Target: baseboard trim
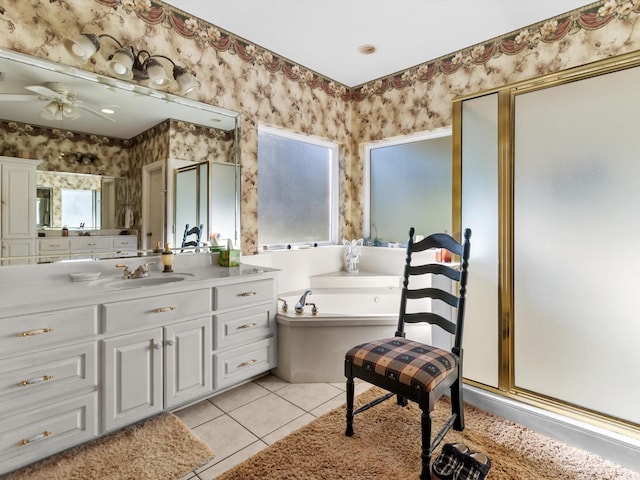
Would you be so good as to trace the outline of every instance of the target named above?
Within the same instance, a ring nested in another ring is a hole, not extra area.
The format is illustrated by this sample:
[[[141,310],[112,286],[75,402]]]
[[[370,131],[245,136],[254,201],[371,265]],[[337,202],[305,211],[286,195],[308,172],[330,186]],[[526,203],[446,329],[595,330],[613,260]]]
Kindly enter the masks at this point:
[[[640,440],[635,439],[570,418],[513,400],[479,388],[475,386],[464,384],[464,400],[472,405],[506,419],[527,427],[537,432],[578,448],[588,451],[633,471],[640,472]]]

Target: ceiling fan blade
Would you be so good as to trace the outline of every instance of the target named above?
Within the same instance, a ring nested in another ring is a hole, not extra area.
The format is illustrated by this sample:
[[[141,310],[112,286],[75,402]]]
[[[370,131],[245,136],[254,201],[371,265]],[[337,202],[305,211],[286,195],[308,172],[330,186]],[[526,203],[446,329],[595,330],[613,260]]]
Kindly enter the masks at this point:
[[[45,97],[58,99],[59,98],[65,98],[65,95],[59,93],[45,86],[41,85],[29,85],[24,87],[26,89],[33,92]]]
[[[6,102],[21,101],[34,101],[38,100],[38,96],[34,95],[24,94],[16,94],[2,93],[0,96],[0,101]]]
[[[91,108],[84,105],[81,102],[77,101],[73,101],[75,102],[70,102],[70,103],[78,108],[82,109],[109,121],[115,122],[115,119],[110,116],[109,116]]]

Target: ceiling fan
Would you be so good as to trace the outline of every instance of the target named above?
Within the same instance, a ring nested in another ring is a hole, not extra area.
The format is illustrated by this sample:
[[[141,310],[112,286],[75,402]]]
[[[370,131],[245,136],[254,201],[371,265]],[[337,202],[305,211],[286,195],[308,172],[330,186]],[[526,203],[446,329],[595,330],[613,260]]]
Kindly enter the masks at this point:
[[[48,120],[57,120],[68,119],[73,120],[81,116],[78,110],[84,110],[114,123],[115,119],[103,113],[84,104],[68,86],[62,83],[54,82],[47,82],[42,85],[28,85],[23,88],[38,95],[0,93],[0,101],[43,101],[47,102],[42,109],[41,116]]]

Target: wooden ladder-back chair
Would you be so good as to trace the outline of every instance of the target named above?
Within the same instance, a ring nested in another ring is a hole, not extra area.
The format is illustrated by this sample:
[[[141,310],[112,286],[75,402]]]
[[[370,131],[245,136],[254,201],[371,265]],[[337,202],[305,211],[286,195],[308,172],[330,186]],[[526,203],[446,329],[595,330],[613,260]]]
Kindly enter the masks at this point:
[[[185,247],[196,247],[196,251],[198,251],[197,247],[199,246],[204,225],[200,224],[199,226],[195,226],[191,228],[189,224],[186,224],[181,246],[183,252]],[[190,240],[189,237],[193,237]]]
[[[430,463],[432,453],[452,426],[457,432],[464,429],[462,382],[462,341],[471,229],[464,230],[464,242],[460,243],[446,233],[435,233],[414,244],[414,228],[410,228],[409,234],[397,331],[393,337],[356,345],[345,354],[345,370],[347,394],[346,435],[352,437],[354,416],[396,395],[398,405],[407,406],[407,399],[416,402],[421,409],[422,451],[421,455],[422,467],[420,479],[430,479]],[[405,324],[420,322],[438,326],[453,336],[453,347],[449,350],[428,345],[405,338]],[[390,392],[354,411],[354,378],[359,378]],[[432,248],[445,249],[460,257],[459,267],[436,262],[412,265],[412,255]],[[452,414],[432,441],[431,413],[437,400],[450,389]],[[444,302],[455,310],[455,320],[452,321],[435,312],[433,306],[437,302]],[[441,289],[434,286],[437,276],[444,276],[451,280],[452,289]],[[423,287],[424,283],[420,283],[417,288],[410,288],[412,280],[419,281],[418,276],[431,275],[431,286]],[[427,301],[432,305],[430,312],[421,311],[421,307],[409,309],[412,313],[407,313],[407,306]]]

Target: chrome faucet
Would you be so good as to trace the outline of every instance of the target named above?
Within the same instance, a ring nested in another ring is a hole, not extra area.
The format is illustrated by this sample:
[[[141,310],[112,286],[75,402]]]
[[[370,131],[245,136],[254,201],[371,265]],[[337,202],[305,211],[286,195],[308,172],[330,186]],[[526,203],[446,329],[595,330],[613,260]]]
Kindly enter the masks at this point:
[[[298,314],[302,314],[304,310],[304,307],[306,303],[306,299],[307,295],[311,294],[313,292],[310,290],[306,290],[299,300],[297,304],[295,306],[295,312]]]
[[[141,278],[150,277],[150,272],[148,267],[155,264],[155,262],[149,262],[142,265],[138,266],[134,272],[131,271],[128,265],[124,264],[117,264],[115,268],[123,268],[123,273],[122,278],[124,279]]]

